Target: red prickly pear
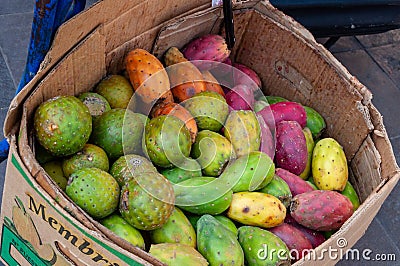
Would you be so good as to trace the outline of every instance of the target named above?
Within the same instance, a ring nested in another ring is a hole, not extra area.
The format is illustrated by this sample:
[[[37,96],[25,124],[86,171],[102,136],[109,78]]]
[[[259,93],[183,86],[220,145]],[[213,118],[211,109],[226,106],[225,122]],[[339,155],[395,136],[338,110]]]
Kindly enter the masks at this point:
[[[278,102],[270,105],[271,110],[273,114],[275,121],[276,124],[283,120],[288,121],[296,121],[300,124],[301,128],[305,127],[307,123],[307,117],[306,112],[304,108],[301,104],[295,102],[291,102],[287,101],[288,102]]]
[[[228,58],[230,54],[230,50],[228,48],[224,38],[222,36],[213,34],[208,34],[193,40],[186,45],[183,50],[184,57],[191,61],[202,60],[207,60],[202,62],[192,62],[201,70],[209,70],[213,68],[218,67],[219,63],[222,62]]]
[[[234,78],[234,82],[235,86],[240,84],[249,86],[251,88],[255,91],[257,88],[261,88],[261,81],[257,73],[252,69],[245,65],[238,63],[234,63],[233,66],[237,69],[235,72]]]
[[[275,140],[273,135],[270,129],[265,122],[263,118],[260,114],[256,114],[260,127],[261,131],[260,147],[259,151],[266,153],[273,161],[275,154]]]
[[[324,235],[320,232],[307,228],[303,226],[296,222],[296,220],[288,214],[287,214],[284,222],[293,226],[300,230],[307,238],[311,243],[312,247],[315,248],[319,246],[321,244],[326,240]]]
[[[228,56],[224,61],[219,64],[216,64],[216,67],[210,70],[210,71],[217,79],[218,80],[229,73],[232,73],[232,62],[230,58]]]
[[[319,231],[327,231],[339,229],[353,213],[353,206],[350,200],[339,192],[326,190],[317,190],[309,192],[296,195],[292,200],[290,206],[290,215],[300,224],[308,228]]]
[[[305,255],[313,248],[311,243],[305,235],[299,230],[295,227],[286,223],[280,225],[269,229],[268,230],[280,238],[287,246],[291,252],[292,261],[296,261],[300,259]]]
[[[232,90],[227,93],[225,97],[227,102],[231,109],[236,110],[252,110],[254,103],[254,94],[252,89],[246,85],[236,85]]]
[[[280,168],[276,168],[275,174],[282,178],[288,185],[291,191],[293,197],[299,194],[312,191],[314,190],[313,187],[304,180],[298,176],[284,169]]]
[[[306,139],[301,127],[298,122],[294,121],[280,121],[276,126],[276,151],[275,155],[276,161],[276,165],[281,168],[285,169],[296,175],[300,175],[306,167],[308,159],[308,152],[307,148]]]
[[[274,117],[272,111],[270,107],[270,105],[269,105],[267,106],[266,106],[259,111],[258,110],[257,115],[259,115],[262,117],[266,124],[269,128],[273,135],[275,132],[275,122]]]

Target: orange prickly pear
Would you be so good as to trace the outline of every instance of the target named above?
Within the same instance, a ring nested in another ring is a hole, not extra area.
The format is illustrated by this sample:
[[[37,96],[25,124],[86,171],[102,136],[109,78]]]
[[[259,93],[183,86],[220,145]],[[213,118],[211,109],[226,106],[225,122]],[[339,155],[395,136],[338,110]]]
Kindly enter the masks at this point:
[[[208,91],[212,91],[216,92],[222,96],[225,97],[225,93],[217,79],[213,76],[210,71],[202,71],[203,78],[206,83],[206,90]]]

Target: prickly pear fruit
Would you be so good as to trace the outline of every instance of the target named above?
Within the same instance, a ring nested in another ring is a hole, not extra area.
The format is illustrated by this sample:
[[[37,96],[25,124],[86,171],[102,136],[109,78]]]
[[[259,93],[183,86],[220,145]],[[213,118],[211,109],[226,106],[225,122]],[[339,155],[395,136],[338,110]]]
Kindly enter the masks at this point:
[[[280,121],[276,126],[276,150],[275,157],[277,166],[285,169],[296,175],[298,175],[302,173],[306,167],[308,158],[308,154],[306,140],[305,136],[300,125],[295,121]]]
[[[241,174],[235,185],[232,187],[233,192],[254,191],[262,188],[268,185],[272,179],[274,175],[275,170],[275,166],[272,160],[269,156],[264,153],[258,151],[250,152],[250,153],[239,158],[237,161],[241,161],[244,165],[244,167],[237,163],[234,165],[238,166],[237,171],[242,173]]]
[[[171,115],[176,117],[183,121],[190,132],[192,143],[195,141],[198,131],[197,125],[196,122],[193,117],[188,110],[187,110],[182,106],[176,103],[160,103],[153,108],[152,113],[152,117],[156,117],[162,115]]]
[[[227,216],[232,219],[246,225],[252,225],[261,227],[266,228],[270,228],[278,225],[283,223],[286,213],[286,207],[282,204],[280,200],[275,197],[271,195],[259,192],[239,192],[233,194],[232,201],[227,213]]]
[[[144,129],[144,125],[139,115],[127,109],[116,109],[112,109],[104,113],[93,122],[93,131],[90,138],[90,142],[102,148],[107,154],[110,160],[116,159],[122,155],[132,153],[136,154],[141,153],[143,131]]]
[[[347,197],[352,203],[354,211],[357,210],[360,205],[360,201],[358,196],[354,188],[348,180],[344,189],[341,193],[343,195]]]
[[[253,91],[249,86],[245,85],[236,85],[232,90],[227,93],[225,97],[227,102],[230,107],[231,110],[253,110],[254,102],[254,95]]]
[[[256,111],[256,113],[260,111],[267,106],[269,106],[269,104],[267,102],[259,100],[255,101],[254,104],[253,109],[255,113]]]
[[[238,157],[245,155],[253,151],[258,151],[260,146],[260,140],[261,130],[256,116],[254,112],[246,110],[239,110],[237,111],[231,111],[225,123],[224,132],[225,137],[231,142],[233,146]]]
[[[234,82],[235,86],[240,85],[245,85],[249,87],[254,91],[255,91],[259,88],[261,88],[261,81],[258,75],[254,70],[247,66],[239,63],[235,63],[234,62],[233,67],[237,69],[234,72]]]
[[[140,232],[139,230],[129,224],[118,214],[112,214],[100,220],[101,224],[110,230],[114,233],[130,243],[135,246],[140,248],[144,250],[145,248],[145,243],[143,237]]]
[[[189,156],[192,144],[189,130],[187,128],[184,123],[178,118],[174,116],[162,115],[151,119],[145,128],[144,139],[144,144],[146,152],[153,163],[159,166],[164,167],[178,166]]]
[[[108,173],[98,168],[83,168],[71,174],[66,187],[66,194],[80,207],[95,219],[103,218],[111,214],[117,209],[120,193],[118,182]]]
[[[256,114],[256,116],[260,126],[260,132],[261,136],[260,141],[260,146],[259,150],[265,153],[266,154],[273,160],[275,156],[275,150],[276,148],[275,139],[270,129],[263,118],[260,114]]]
[[[216,78],[208,71],[202,71],[203,79],[206,83],[206,91],[212,91],[216,92],[222,96],[225,97],[225,94],[221,86]]]
[[[318,189],[315,184],[314,182],[308,181],[311,179],[306,180],[306,181],[314,190],[318,190]]]
[[[60,161],[49,161],[51,162],[47,162],[42,165],[43,168],[47,173],[57,184],[61,189],[65,191],[65,190],[67,183],[68,178],[65,175],[62,169],[62,162]]]
[[[165,224],[161,227],[157,229],[153,230],[149,232],[151,242],[154,244],[163,243],[178,243],[185,244],[196,248],[196,233],[193,227],[188,219],[182,211],[176,207]]]
[[[266,96],[262,96],[258,98],[258,100],[267,102],[269,105],[280,102],[287,102],[288,100],[282,97],[278,96],[275,96],[270,95]]]
[[[209,70],[219,65],[213,62],[222,62],[228,58],[230,54],[230,50],[228,48],[224,38],[222,36],[213,34],[208,34],[195,39],[186,44],[183,50],[184,57],[191,61],[201,70]],[[206,60],[196,62],[195,60]]]
[[[293,226],[286,223],[284,223],[268,230],[283,240],[291,252],[292,261],[296,261],[300,259],[305,255],[313,248],[310,241],[308,239],[300,230]]]
[[[280,102],[272,104],[270,104],[270,107],[274,117],[275,121],[276,125],[277,124],[281,121],[297,121],[301,127],[302,128],[306,127],[307,120],[306,122],[307,118],[306,112],[304,108],[301,104],[294,102],[286,101],[288,102]]]
[[[212,216],[210,215],[204,215],[197,221],[197,244],[198,250],[207,260],[211,266],[228,265],[236,265],[240,266],[244,265],[244,254],[236,235],[228,229]]]
[[[272,179],[268,185],[258,191],[264,193],[274,196],[280,200],[286,208],[290,205],[290,202],[292,198],[292,194],[288,185],[283,179],[276,175],[274,175]]]
[[[97,93],[91,92],[84,92],[77,96],[88,108],[92,117],[92,119],[95,119],[103,113],[111,109],[111,107],[106,98],[101,95]]]
[[[312,157],[313,151],[315,144],[312,134],[309,128],[306,127],[302,129],[306,140],[307,152],[308,156],[307,157],[307,163],[305,168],[303,172],[299,174],[300,177],[305,180],[308,178],[311,172],[311,167]]]
[[[275,130],[276,125],[275,123],[274,116],[270,107],[270,105],[267,105],[259,111],[257,113],[258,116],[263,118],[264,122],[270,130],[273,135],[275,135],[276,129]]]
[[[327,190],[314,190],[316,191],[307,192],[297,195],[292,199],[290,207],[290,215],[300,224],[308,228],[319,231],[327,231],[339,229],[353,213],[353,205],[349,199],[338,192]]]
[[[203,215],[198,215],[194,214],[187,212],[189,213],[185,213],[186,215],[186,216],[195,230],[196,232],[197,228],[197,222],[200,218]]]
[[[146,158],[142,156],[134,154],[128,154],[118,158],[112,165],[110,169],[110,173],[116,180],[121,187],[129,180],[133,178],[134,176],[142,173],[153,172],[157,172],[157,170],[150,161]]]
[[[200,164],[195,160],[186,160],[181,164],[180,163],[179,167],[175,167],[168,169],[163,169],[159,172],[166,177],[171,183],[176,184],[183,181],[191,178],[194,177],[202,176],[202,173]]]
[[[313,179],[316,185],[319,189],[326,190],[334,190],[343,191],[345,187],[348,180],[348,169],[346,157],[342,147],[335,139],[331,138],[325,138],[318,141],[315,145],[313,153],[312,164],[312,173]]]
[[[119,204],[119,210],[123,218],[131,225],[140,230],[153,230],[161,227],[165,224],[172,213],[174,208],[174,191],[172,186],[165,177],[158,173],[147,172],[141,174],[135,175],[133,179],[128,180],[121,189],[121,194]]]
[[[209,193],[208,187],[203,185],[210,184],[216,181],[216,178],[203,176],[201,177],[194,177],[181,182],[176,185],[181,186],[188,187],[191,191],[191,195],[185,195],[192,198],[193,200],[190,204],[182,205],[179,203],[179,199],[180,195],[176,192],[177,201],[176,205],[183,210],[189,212],[196,214],[207,214],[216,215],[221,213],[228,209],[231,203],[233,191],[228,188],[224,190],[226,191],[215,192],[215,195],[211,195],[207,198],[203,196],[199,203],[196,199],[201,197],[203,195]],[[206,199],[210,197],[210,200]]]
[[[64,174],[68,177],[75,171],[83,168],[92,167],[98,168],[107,172],[108,172],[109,168],[109,161],[107,155],[103,149],[96,145],[88,143],[84,145],[83,149],[70,157],[66,158],[62,161],[62,167]]]
[[[167,50],[165,56],[165,60],[167,67],[166,69],[170,80],[171,90],[174,97],[177,102],[181,102],[186,100],[199,93],[206,90],[206,84],[203,79],[203,75],[197,67],[185,58],[181,52],[176,47],[172,47]]]
[[[205,266],[209,265],[206,259],[194,248],[190,246],[184,244],[176,243],[163,243],[159,244],[151,245],[149,253],[163,263],[170,266],[181,266],[185,265],[196,266]]]
[[[234,151],[231,143],[223,136],[215,132],[208,130],[203,130],[198,133],[196,140],[193,144],[191,154],[192,158],[196,159],[202,168],[202,173],[207,176],[219,176],[230,159],[234,157]]]
[[[246,265],[251,266],[274,266],[278,265],[283,266],[290,266],[290,255],[289,250],[285,243],[277,236],[267,230],[252,226],[241,226],[238,231],[238,239],[242,248],[244,252],[245,257]]]
[[[320,232],[307,228],[303,226],[296,222],[296,220],[291,217],[290,214],[287,214],[285,219],[285,223],[289,224],[295,227],[303,233],[305,237],[309,240],[313,248],[315,248],[321,244],[326,240],[324,235]]]
[[[217,215],[213,217],[220,222],[223,225],[231,231],[236,235],[238,234],[238,230],[235,224],[232,220],[227,217],[223,215]]]
[[[316,110],[312,108],[307,106],[303,106],[306,112],[307,119],[306,120],[306,126],[311,130],[313,138],[316,139],[322,134],[326,127],[326,124],[324,119],[321,114],[319,114]]]
[[[129,77],[131,83],[136,95],[138,95],[143,102],[147,104],[151,104],[157,102],[173,102],[173,96],[170,90],[170,83],[168,75],[161,62],[153,55],[147,51],[142,49],[134,49],[128,53],[125,59],[125,64]]]
[[[75,153],[82,149],[85,144],[88,140],[92,131],[92,118],[89,109],[77,98],[73,96],[57,96],[46,101],[39,105],[34,114],[34,125],[35,135],[39,143],[54,156],[67,156]]]
[[[198,94],[189,99],[182,103],[182,104],[192,115],[196,121],[199,130],[204,130],[206,129],[217,132],[221,129],[229,113],[229,109],[227,104],[225,98],[218,93],[209,91],[205,91]]]
[[[119,75],[110,75],[105,78],[101,80],[94,90],[94,92],[99,94],[105,98],[106,98],[112,109],[119,108],[126,109],[130,105],[135,105],[132,103],[130,103],[134,92],[132,87],[128,79],[123,76]]]
[[[286,182],[289,187],[293,197],[299,194],[306,192],[313,191],[314,189],[304,180],[298,176],[284,169],[280,168],[276,168],[275,173]]]

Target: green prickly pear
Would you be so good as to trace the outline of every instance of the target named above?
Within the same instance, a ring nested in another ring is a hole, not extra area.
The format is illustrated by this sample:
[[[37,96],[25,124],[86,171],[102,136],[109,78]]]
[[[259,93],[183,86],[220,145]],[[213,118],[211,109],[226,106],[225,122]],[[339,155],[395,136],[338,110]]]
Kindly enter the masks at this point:
[[[164,243],[178,243],[185,244],[196,248],[196,234],[194,229],[190,222],[183,212],[175,206],[174,210],[166,223],[160,228],[153,230],[149,231],[150,238],[153,244]]]
[[[309,128],[306,127],[302,129],[305,136],[307,149],[308,157],[306,166],[303,172],[298,175],[304,180],[308,178],[311,172],[311,167],[312,157],[313,151],[315,144],[312,134]]]
[[[62,169],[62,162],[60,161],[51,161],[44,163],[42,166],[44,169],[48,174],[57,184],[61,189],[65,191],[65,190],[67,183],[68,178],[65,175]]]
[[[181,165],[180,163],[179,167],[175,167],[168,169],[163,169],[159,172],[163,175],[172,183],[176,184],[183,181],[191,178],[194,177],[202,176],[202,173],[200,164],[195,160],[192,160],[188,159],[190,160],[185,160]]]
[[[227,217],[223,215],[217,215],[213,217],[220,222],[223,225],[231,231],[236,235],[238,234],[238,230],[235,224],[232,220]]]
[[[321,114],[319,114],[316,110],[312,108],[307,106],[303,106],[306,112],[307,119],[306,120],[306,127],[308,127],[312,133],[313,138],[316,139],[322,134],[326,127],[326,124],[324,119]]]
[[[290,260],[290,255],[289,250],[285,243],[278,237],[272,233],[266,230],[257,227],[249,226],[241,226],[238,231],[238,238],[244,252],[246,264],[249,266],[272,266],[281,265],[279,266],[287,265],[287,266],[291,265]]]
[[[278,96],[275,96],[270,95],[266,96],[261,96],[258,100],[267,102],[268,104],[269,102],[269,105],[280,102],[284,102],[288,101],[288,100],[282,97]]]
[[[292,199],[292,194],[288,185],[283,179],[276,175],[274,175],[273,178],[269,184],[265,187],[258,191],[260,192],[272,195],[279,199],[283,204],[286,208],[289,207],[291,199]]]
[[[343,195],[347,197],[351,202],[353,206],[354,211],[357,210],[360,205],[360,201],[358,196],[357,193],[354,188],[348,180],[344,189],[341,193]]]
[[[88,108],[93,119],[95,119],[103,113],[111,109],[110,105],[107,100],[106,98],[105,98],[101,95],[97,93],[91,92],[84,92],[77,96]]]
[[[235,234],[219,222],[212,215],[204,215],[197,221],[197,246],[199,251],[207,260],[211,266],[230,265],[236,265],[240,266],[244,265],[244,254]]]
[[[195,266],[205,266],[209,265],[206,259],[194,248],[190,246],[184,244],[176,243],[164,243],[160,244],[151,245],[149,253],[160,261],[164,263],[169,266],[182,266],[186,265]]]
[[[121,108],[126,109],[129,105],[133,105],[131,100],[136,98],[132,98],[134,92],[132,87],[128,79],[123,76],[119,75],[110,75],[100,81],[96,87],[95,92],[106,98],[110,105],[112,109]]]

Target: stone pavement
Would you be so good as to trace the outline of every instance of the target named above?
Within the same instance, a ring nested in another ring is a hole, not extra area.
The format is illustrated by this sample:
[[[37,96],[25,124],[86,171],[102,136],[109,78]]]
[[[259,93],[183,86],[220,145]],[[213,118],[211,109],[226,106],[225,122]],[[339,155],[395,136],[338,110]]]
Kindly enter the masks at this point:
[[[366,36],[346,37],[341,38],[330,50],[345,67],[373,92],[373,102],[383,116],[385,125],[395,153],[397,162],[400,163],[400,38],[400,30],[394,30],[386,33]],[[0,91],[0,113],[1,129],[9,105],[24,69],[31,28],[34,0],[2,0],[0,7]],[[386,201],[365,234],[354,247],[361,250],[372,249],[371,258],[375,254],[396,254],[397,262],[382,262],[361,260],[357,261],[342,260],[338,265],[400,265],[400,184],[398,184]],[[0,163],[0,204],[5,173],[6,161]],[[91,0],[86,2],[88,7],[96,1]]]

